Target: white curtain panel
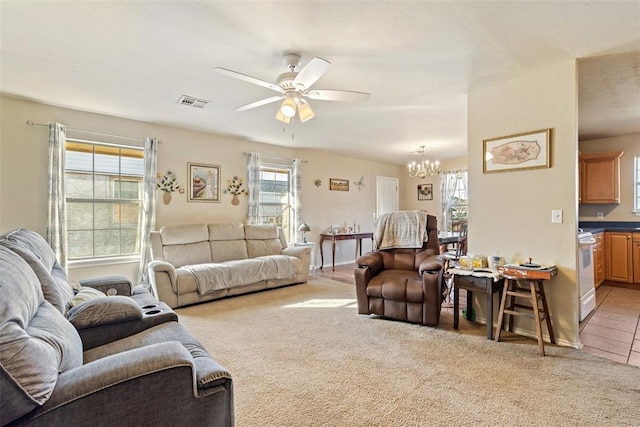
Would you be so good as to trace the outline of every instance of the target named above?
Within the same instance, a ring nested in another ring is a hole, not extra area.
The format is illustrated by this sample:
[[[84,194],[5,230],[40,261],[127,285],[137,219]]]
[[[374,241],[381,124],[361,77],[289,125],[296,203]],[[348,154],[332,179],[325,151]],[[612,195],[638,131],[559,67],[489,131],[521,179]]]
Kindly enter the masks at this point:
[[[292,159],[291,190],[292,214],[292,222],[293,228],[291,234],[291,240],[298,241],[294,237],[298,232],[298,228],[302,222],[302,211],[301,196],[302,190],[301,167],[301,159]]]
[[[157,153],[158,139],[152,138],[145,139],[144,154],[144,166],[143,189],[140,229],[139,237],[140,239],[140,259],[138,280],[139,284],[150,288],[148,277],[148,264],[151,260],[150,247],[150,232],[155,229],[156,217],[156,193]]]
[[[260,224],[260,165],[260,154],[256,152],[251,152],[247,158],[247,175],[248,201],[247,224]]]
[[[48,192],[48,215],[46,233],[46,239],[53,250],[58,261],[62,267],[66,270],[67,266],[67,248],[65,182],[65,156],[66,128],[61,124],[52,122],[49,126],[49,142],[48,151],[49,155],[48,170],[49,185]]]
[[[448,211],[450,206],[453,201],[457,184],[458,176],[462,173],[466,174],[467,170],[456,170],[454,171],[445,171],[441,173],[441,201],[442,223],[440,227],[443,230],[448,230],[448,224],[449,220],[448,215]],[[466,186],[466,179],[464,179],[465,188]]]

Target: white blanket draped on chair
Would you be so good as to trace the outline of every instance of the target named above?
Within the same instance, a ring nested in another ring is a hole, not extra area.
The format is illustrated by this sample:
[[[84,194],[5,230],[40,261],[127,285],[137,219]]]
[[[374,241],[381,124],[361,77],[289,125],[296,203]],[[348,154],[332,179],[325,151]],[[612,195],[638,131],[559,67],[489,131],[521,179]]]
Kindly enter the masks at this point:
[[[426,230],[427,220],[427,213],[423,211],[414,210],[412,211],[399,211],[387,213],[380,216],[375,223],[374,240],[378,249],[409,248],[421,248],[424,242],[428,240],[428,235]]]

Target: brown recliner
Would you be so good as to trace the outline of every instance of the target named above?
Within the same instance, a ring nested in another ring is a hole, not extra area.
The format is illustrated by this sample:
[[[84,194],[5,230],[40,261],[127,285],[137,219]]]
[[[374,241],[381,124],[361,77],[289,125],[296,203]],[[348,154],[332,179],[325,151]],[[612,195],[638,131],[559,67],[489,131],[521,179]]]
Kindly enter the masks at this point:
[[[439,248],[437,232],[437,217],[428,214],[427,224],[428,240],[420,249],[389,249],[372,251],[358,258],[355,271],[356,291],[358,310],[359,314],[374,314],[390,318],[431,326],[438,326],[443,295],[442,288],[443,258],[439,256]]]

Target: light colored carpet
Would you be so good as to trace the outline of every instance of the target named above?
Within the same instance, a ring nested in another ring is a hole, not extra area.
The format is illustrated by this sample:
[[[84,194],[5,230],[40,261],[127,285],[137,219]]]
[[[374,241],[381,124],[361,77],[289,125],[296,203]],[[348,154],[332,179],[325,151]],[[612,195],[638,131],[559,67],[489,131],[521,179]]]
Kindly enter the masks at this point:
[[[443,313],[439,329],[356,314],[354,286],[319,278],[311,278],[310,283],[212,302],[177,310],[180,320],[205,346],[218,362],[230,371],[234,380],[236,425],[240,427],[257,426],[415,426],[540,425],[567,426],[640,424],[640,368],[615,363],[574,349],[548,345],[546,357],[538,356],[535,340],[507,333],[507,341],[498,343],[486,339],[484,326],[472,325],[461,319],[459,331],[453,330],[451,313]]]

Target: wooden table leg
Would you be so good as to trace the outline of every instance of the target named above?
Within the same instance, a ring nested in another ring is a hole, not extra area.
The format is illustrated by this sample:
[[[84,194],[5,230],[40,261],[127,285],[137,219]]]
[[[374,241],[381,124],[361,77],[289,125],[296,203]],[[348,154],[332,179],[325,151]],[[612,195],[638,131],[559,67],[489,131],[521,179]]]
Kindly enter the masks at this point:
[[[549,311],[543,287],[543,281],[539,281],[539,289],[545,314],[545,318],[550,338],[550,342],[555,345],[555,341],[553,329],[550,318]]]
[[[504,282],[503,290],[502,294],[500,307],[499,314],[496,327],[495,338],[496,341],[499,342],[501,333],[504,314],[506,304],[507,294],[510,282],[510,279],[505,279]]]
[[[541,322],[536,289],[536,281],[528,281],[530,288],[533,312],[535,322],[537,338],[538,342],[538,348],[540,355],[545,356],[544,347],[544,342],[542,338]]]
[[[489,284],[486,294],[487,296],[486,306],[487,308],[487,337],[489,340],[493,340],[493,294],[492,290],[493,283]]]
[[[334,238],[332,241],[332,271],[335,271],[335,249],[336,243]]]
[[[323,269],[324,260],[323,259],[323,245],[324,239],[321,238],[320,241],[320,246],[321,264],[320,269]]]
[[[454,302],[453,306],[454,314],[453,312],[454,320],[454,329],[458,329],[459,321],[459,288],[455,283],[455,276],[451,279],[453,280],[454,294]]]

